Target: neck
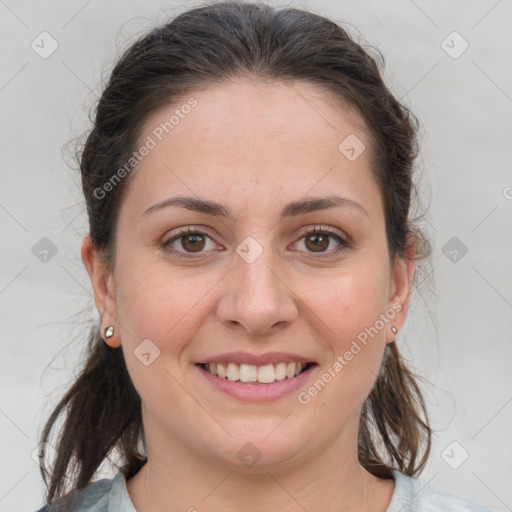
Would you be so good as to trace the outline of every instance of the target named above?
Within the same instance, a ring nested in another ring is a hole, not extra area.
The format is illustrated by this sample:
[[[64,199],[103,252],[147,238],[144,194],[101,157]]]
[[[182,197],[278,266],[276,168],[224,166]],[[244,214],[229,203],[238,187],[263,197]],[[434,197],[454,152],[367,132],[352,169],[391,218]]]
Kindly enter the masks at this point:
[[[394,487],[394,480],[382,480],[370,474],[358,462],[357,453],[358,417],[354,416],[339,437],[315,453],[315,457],[277,467],[271,465],[254,467],[249,470],[224,464],[188,447],[183,443],[174,443],[155,425],[146,425],[150,420],[145,418],[145,432],[151,432],[152,436],[146,436],[148,462],[126,485],[137,512],[183,511],[198,512],[206,509],[210,512],[237,512],[241,510],[248,512],[268,512],[269,508],[286,512],[321,512],[359,511],[386,512]]]

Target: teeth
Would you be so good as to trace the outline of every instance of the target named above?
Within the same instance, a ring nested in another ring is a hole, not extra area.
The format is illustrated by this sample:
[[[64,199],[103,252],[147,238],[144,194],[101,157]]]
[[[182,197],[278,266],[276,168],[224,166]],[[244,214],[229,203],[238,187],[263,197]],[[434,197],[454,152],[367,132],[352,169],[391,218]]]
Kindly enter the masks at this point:
[[[275,365],[275,379],[278,380],[282,380],[286,378],[287,363],[279,363]]]
[[[259,366],[244,364],[238,365],[233,363],[221,364],[212,363],[204,365],[205,369],[212,374],[222,378],[226,378],[231,381],[240,381],[246,383],[258,382],[267,384],[287,378],[292,378],[300,374],[305,367],[305,364],[292,362],[288,363],[282,363]]]
[[[218,376],[222,378],[226,378],[226,366],[220,363],[216,365],[214,364],[209,364],[210,368],[213,366],[217,366],[217,372]]]
[[[227,364],[227,370],[226,375],[229,380],[234,381],[240,380],[239,379],[239,366],[232,363]]]
[[[275,381],[275,371],[273,363],[268,365],[258,367],[258,382],[265,383],[271,383]]]
[[[258,367],[252,365],[242,364],[240,367],[239,377],[242,382],[255,382],[257,381],[258,373]]]

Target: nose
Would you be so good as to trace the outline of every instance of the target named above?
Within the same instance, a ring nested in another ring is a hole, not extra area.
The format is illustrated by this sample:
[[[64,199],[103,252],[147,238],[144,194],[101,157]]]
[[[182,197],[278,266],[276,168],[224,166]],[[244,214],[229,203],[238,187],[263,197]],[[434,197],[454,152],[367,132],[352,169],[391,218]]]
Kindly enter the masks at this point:
[[[237,256],[234,263],[235,268],[228,274],[222,296],[219,301],[216,312],[218,319],[231,329],[235,328],[242,329],[252,335],[265,335],[290,325],[298,317],[298,308],[292,289],[276,271],[271,268],[272,261],[264,255],[269,250],[260,255],[256,261],[248,263]]]

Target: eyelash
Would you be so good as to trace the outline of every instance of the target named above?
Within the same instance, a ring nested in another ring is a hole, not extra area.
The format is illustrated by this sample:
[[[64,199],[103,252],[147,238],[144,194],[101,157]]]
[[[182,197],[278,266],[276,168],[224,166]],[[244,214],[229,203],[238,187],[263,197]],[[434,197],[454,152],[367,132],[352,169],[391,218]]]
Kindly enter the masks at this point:
[[[308,257],[315,259],[320,259],[330,257],[334,254],[340,253],[350,248],[352,246],[339,235],[331,229],[325,226],[313,226],[303,230],[300,236],[294,244],[308,236],[316,234],[327,235],[335,239],[339,246],[335,249],[328,252],[317,253],[311,252]],[[193,235],[201,235],[213,240],[208,234],[192,227],[189,226],[185,228],[182,228],[169,239],[161,244],[161,247],[167,252],[181,258],[196,258],[205,257],[205,254],[201,253],[190,253],[178,251],[171,248],[171,244],[183,237]]]

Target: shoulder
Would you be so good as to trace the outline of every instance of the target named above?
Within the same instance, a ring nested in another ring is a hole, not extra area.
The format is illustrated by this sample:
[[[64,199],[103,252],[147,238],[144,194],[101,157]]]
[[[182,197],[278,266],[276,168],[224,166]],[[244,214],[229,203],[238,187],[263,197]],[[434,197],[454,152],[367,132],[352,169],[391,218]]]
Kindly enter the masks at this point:
[[[397,471],[393,471],[393,476],[395,480],[395,487],[390,505],[386,512],[443,512],[447,510],[454,512],[492,512],[484,507],[470,502],[460,497],[438,489],[420,480],[403,475]],[[112,479],[105,479],[98,481],[86,488],[74,493],[69,497],[51,505],[47,505],[36,512],[107,512],[111,510],[122,510],[126,512],[135,512],[133,505],[129,499],[123,474],[119,473]]]
[[[395,480],[395,488],[390,505],[386,512],[439,512],[449,510],[452,512],[492,512],[484,507],[473,503],[461,497],[448,493],[418,479],[409,477],[402,474],[397,471],[393,471],[393,476]]]
[[[119,509],[128,512],[135,511],[133,505],[124,503],[128,496],[126,489],[124,476],[119,471],[113,479],[103,479],[96,482],[85,488],[75,492],[65,497],[50,505],[46,505],[36,512],[107,512],[112,509],[113,505],[122,505],[125,507]],[[118,510],[118,508],[113,509]]]

